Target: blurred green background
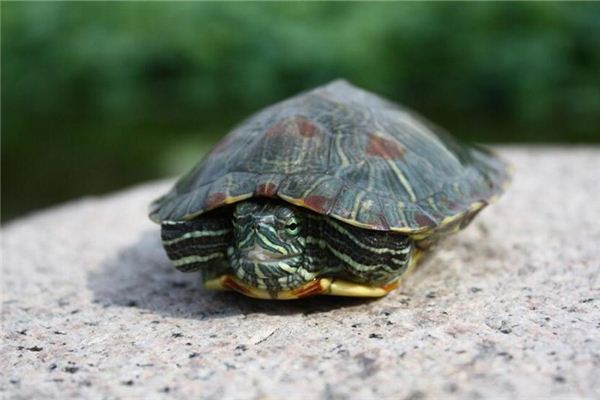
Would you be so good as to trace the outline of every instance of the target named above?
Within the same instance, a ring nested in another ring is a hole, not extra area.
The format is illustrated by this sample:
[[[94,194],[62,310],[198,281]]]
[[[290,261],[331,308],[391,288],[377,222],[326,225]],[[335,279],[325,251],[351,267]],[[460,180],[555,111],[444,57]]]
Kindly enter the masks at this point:
[[[482,142],[552,142],[587,143],[600,141],[600,5],[589,3],[281,3],[2,3],[2,217],[4,221],[34,209],[83,195],[102,193],[145,180],[179,174],[189,167],[242,117],[285,97],[339,77],[408,105],[462,138]]]

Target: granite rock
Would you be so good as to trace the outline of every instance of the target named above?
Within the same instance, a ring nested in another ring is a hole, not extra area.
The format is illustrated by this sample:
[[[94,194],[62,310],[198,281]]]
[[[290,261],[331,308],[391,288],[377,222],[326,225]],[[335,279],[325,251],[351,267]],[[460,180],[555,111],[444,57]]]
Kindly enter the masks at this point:
[[[2,345],[0,393],[8,399],[49,398],[118,398],[293,399],[316,398],[332,399],[535,398],[600,398],[600,148],[558,148],[506,147],[498,150],[515,168],[514,183],[498,203],[483,211],[468,229],[451,238],[396,291],[380,301],[323,297],[287,302],[253,300],[234,293],[216,293],[203,290],[196,275],[177,272],[170,265],[160,245],[158,227],[146,218],[148,202],[166,190],[170,182],[155,182],[103,197],[82,199],[11,222],[2,229]]]

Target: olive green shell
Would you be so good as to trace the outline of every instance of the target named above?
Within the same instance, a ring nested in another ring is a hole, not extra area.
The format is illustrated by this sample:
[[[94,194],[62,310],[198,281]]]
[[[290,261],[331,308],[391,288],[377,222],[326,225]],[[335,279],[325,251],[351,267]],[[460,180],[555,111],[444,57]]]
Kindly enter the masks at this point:
[[[243,122],[232,131],[164,196],[152,204],[150,216],[154,221],[191,219],[218,207],[254,197],[278,198],[359,227],[377,230],[388,230],[426,237],[437,228],[466,222],[493,198],[501,193],[508,180],[507,166],[487,150],[461,143],[430,123],[403,107],[354,86],[343,80],[336,81],[268,107]]]

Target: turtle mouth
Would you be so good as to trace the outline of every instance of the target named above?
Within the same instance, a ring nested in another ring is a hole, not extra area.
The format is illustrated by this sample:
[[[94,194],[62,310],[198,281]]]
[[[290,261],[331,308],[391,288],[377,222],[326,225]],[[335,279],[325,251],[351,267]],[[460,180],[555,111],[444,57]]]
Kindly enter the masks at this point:
[[[272,252],[261,247],[256,245],[248,249],[241,251],[241,257],[248,261],[263,263],[278,262],[296,258],[302,254],[284,254]]]

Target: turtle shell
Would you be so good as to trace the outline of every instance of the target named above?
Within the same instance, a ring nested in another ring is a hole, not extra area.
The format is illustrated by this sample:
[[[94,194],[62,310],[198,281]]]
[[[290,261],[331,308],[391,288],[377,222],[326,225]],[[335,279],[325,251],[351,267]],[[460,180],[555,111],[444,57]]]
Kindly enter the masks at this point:
[[[468,220],[492,199],[501,193],[508,180],[507,165],[485,149],[461,143],[408,109],[356,87],[343,80],[337,80],[268,107],[243,122],[227,135],[188,173],[182,177],[168,193],[152,204],[150,216],[154,221],[192,219],[210,210],[253,197],[277,198],[362,228],[394,231],[409,234],[425,233]]]

